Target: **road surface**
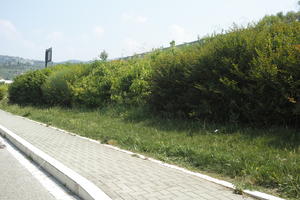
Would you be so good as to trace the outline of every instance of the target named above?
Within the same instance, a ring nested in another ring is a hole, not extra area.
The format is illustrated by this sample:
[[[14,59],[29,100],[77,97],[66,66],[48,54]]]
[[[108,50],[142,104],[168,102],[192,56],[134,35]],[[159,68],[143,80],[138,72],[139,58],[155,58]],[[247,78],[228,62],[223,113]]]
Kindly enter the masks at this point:
[[[68,191],[60,185],[52,178],[42,170],[36,166],[24,156],[13,146],[1,137],[0,138],[0,200],[45,200],[68,199],[72,199],[70,200],[79,199],[69,194],[68,195]],[[2,147],[5,142],[5,148]]]

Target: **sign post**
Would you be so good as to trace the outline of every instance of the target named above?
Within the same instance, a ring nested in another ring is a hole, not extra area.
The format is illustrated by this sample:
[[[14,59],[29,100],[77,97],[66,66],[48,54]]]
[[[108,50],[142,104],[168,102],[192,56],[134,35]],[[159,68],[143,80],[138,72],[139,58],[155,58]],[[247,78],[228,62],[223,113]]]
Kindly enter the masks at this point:
[[[47,67],[48,62],[51,62],[52,60],[52,47],[48,49],[46,49],[45,54],[45,67]]]

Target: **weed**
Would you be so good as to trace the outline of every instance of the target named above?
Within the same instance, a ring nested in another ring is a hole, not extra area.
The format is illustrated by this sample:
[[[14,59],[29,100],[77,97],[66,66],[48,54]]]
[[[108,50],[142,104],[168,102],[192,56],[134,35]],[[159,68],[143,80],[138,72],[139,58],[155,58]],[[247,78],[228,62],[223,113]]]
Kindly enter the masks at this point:
[[[27,117],[31,115],[31,113],[30,112],[26,112],[21,116],[26,117]]]
[[[107,144],[115,146],[117,146],[118,142],[115,140],[111,139],[107,141]]]
[[[168,162],[183,166],[198,171],[216,174],[213,176],[221,176],[226,179],[232,179],[241,184],[253,187],[262,187],[266,190],[273,193],[275,191],[282,196],[296,199],[300,197],[300,180],[299,176],[300,172],[300,141],[297,130],[278,127],[261,129],[242,125],[219,124],[197,121],[192,121],[160,118],[140,108],[110,107],[106,107],[102,109],[88,109],[80,108],[68,109],[59,107],[47,108],[40,108],[28,106],[22,107],[1,102],[0,108],[13,113],[21,115],[27,112],[31,113],[30,118],[45,123],[50,123],[54,126],[67,130],[92,139],[99,140],[103,143],[114,145]],[[187,136],[192,129],[192,136]],[[217,128],[219,131],[214,133]]]
[[[131,156],[134,157],[139,158],[141,157],[137,154],[132,154]]]

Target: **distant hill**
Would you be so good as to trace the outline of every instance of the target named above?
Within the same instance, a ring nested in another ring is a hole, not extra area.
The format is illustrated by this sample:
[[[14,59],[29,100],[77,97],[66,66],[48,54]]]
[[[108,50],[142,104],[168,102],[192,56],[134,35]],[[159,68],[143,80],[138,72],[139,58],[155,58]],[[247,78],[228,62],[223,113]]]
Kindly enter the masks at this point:
[[[86,63],[90,61],[85,62],[87,61],[75,60],[68,60],[66,61],[56,63],[59,64],[63,64],[68,63],[75,64],[82,63]]]
[[[0,55],[0,79],[6,79],[10,80],[14,78],[16,76],[25,72],[26,71],[31,70],[40,69],[44,67],[44,62],[42,61],[29,59],[25,59],[20,57],[16,57],[3,55]]]
[[[0,79],[12,80],[15,77],[25,72],[30,70],[34,70],[44,68],[45,64],[44,61],[38,60],[26,59],[19,57],[10,56],[4,55],[0,55]],[[72,59],[74,60],[70,60],[59,62],[54,62],[49,65],[50,66],[60,64],[64,64],[68,63],[72,64],[85,63],[89,63],[93,61],[84,61],[78,60]],[[146,52],[144,53],[136,54],[132,56],[120,57],[121,58],[108,59],[111,60],[126,60],[137,57],[142,57],[151,52]],[[186,46],[195,44],[196,43],[204,43],[206,39],[202,39],[198,40],[182,44],[175,46],[178,48]],[[160,48],[160,50],[166,50],[170,48],[171,47],[168,47],[164,48]]]
[[[12,80],[15,77],[25,72],[30,70],[34,70],[44,68],[45,65],[44,61],[38,60],[29,59],[25,59],[20,57],[9,56],[5,55],[0,55],[0,79]],[[53,64],[74,63],[85,63],[85,62],[78,60],[69,60],[67,61],[55,63],[51,63]]]

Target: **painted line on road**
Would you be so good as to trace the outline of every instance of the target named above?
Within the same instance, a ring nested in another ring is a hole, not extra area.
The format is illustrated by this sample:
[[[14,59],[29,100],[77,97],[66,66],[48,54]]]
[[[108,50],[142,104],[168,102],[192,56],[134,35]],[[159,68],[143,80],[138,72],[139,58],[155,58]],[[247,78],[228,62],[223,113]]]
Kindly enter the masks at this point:
[[[67,167],[58,161],[42,151],[35,147],[31,144],[5,127],[0,124],[0,133],[12,143],[21,151],[30,158],[42,167],[46,171],[57,179],[66,187],[81,198],[85,200],[110,200],[112,199],[108,196],[99,188],[90,181],[80,175],[71,169]]]
[[[63,185],[56,180],[49,174],[40,168],[37,164],[30,161],[15,147],[8,141],[5,139],[0,136],[0,140],[2,139],[3,143],[5,144],[6,148],[11,155],[24,167],[31,173],[33,177],[39,181],[44,188],[58,200],[81,200],[76,196],[71,194],[71,192],[66,190]]]

